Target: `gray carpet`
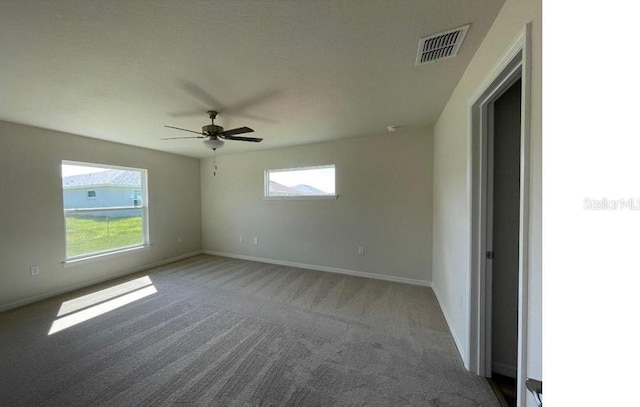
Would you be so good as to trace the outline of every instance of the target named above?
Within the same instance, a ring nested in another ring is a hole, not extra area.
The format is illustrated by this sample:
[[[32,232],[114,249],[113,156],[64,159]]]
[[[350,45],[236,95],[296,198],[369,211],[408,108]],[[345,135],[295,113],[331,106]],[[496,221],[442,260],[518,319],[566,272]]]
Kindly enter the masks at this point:
[[[499,406],[487,381],[464,370],[432,291],[427,288],[206,255],[202,255],[0,314],[0,405],[5,406],[416,406]],[[77,302],[76,298],[148,275],[157,292],[48,336],[54,321],[88,312],[110,302],[136,295],[123,288],[115,299],[106,296],[60,317],[58,311]]]

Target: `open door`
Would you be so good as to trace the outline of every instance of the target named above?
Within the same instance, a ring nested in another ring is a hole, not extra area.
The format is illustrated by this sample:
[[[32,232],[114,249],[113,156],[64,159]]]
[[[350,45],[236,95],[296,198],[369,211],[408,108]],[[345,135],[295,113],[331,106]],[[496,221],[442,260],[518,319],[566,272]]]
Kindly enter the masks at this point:
[[[527,391],[525,386],[527,367],[528,247],[529,223],[528,219],[530,98],[530,25],[527,25],[521,35],[505,53],[494,70],[470,101],[471,211],[470,257],[469,362],[469,370],[487,378],[506,377],[510,383],[511,402],[506,405],[525,406]]]
[[[486,370],[497,395],[508,407],[515,407],[517,403],[517,391],[516,384],[518,360],[518,315],[520,204],[521,97],[522,80],[518,79],[488,106],[488,115],[490,124],[487,140],[487,232],[486,236],[487,308],[488,325],[486,342],[488,346],[486,359],[487,363]]]

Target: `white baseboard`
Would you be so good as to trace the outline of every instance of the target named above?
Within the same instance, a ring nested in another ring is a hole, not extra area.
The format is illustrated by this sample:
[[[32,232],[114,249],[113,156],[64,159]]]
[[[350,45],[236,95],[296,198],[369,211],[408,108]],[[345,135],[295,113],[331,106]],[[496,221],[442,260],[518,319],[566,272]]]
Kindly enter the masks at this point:
[[[366,272],[323,266],[300,263],[264,258],[250,256],[230,253],[226,253],[208,250],[203,250],[201,253],[219,256],[266,263],[293,267],[319,271],[323,271],[340,274],[367,278],[402,283],[427,287],[431,287],[431,282],[426,280],[421,280],[402,277],[392,276]]]
[[[492,362],[492,371],[499,374],[513,378],[517,378],[517,367],[501,363]]]
[[[150,264],[138,267],[96,279],[87,281],[60,289],[52,291],[25,299],[2,305],[0,305],[0,312],[26,305],[34,302],[52,297],[96,284],[111,280],[151,268],[157,267],[197,255],[203,252],[199,250]]]
[[[448,312],[446,307],[443,306],[442,298],[438,291],[436,286],[431,286],[434,292],[437,300],[444,316],[450,332],[464,365],[467,370],[470,370],[470,364],[463,346],[455,331],[451,328],[454,326]]]

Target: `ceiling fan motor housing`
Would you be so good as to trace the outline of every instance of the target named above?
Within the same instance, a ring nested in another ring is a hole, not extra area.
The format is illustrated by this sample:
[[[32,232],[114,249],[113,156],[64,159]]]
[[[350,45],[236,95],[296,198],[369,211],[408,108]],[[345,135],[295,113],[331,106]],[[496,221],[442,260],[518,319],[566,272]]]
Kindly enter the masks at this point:
[[[203,134],[214,135],[221,133],[224,131],[223,127],[212,124],[208,125],[202,126],[202,130]]]

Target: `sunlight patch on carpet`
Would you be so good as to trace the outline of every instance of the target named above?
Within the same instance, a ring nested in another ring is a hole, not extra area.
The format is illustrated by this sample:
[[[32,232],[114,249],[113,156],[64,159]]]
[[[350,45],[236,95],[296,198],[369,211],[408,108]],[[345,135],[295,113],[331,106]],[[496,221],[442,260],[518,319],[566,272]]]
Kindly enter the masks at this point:
[[[114,298],[147,286],[152,285],[152,281],[147,275],[124,283],[85,295],[63,302],[56,317],[60,317],[65,315]]]
[[[127,282],[122,284],[68,301],[62,304],[60,311],[57,315],[67,315],[54,321],[48,333],[50,335],[84,322],[151,295],[158,292],[146,275],[145,277]]]

